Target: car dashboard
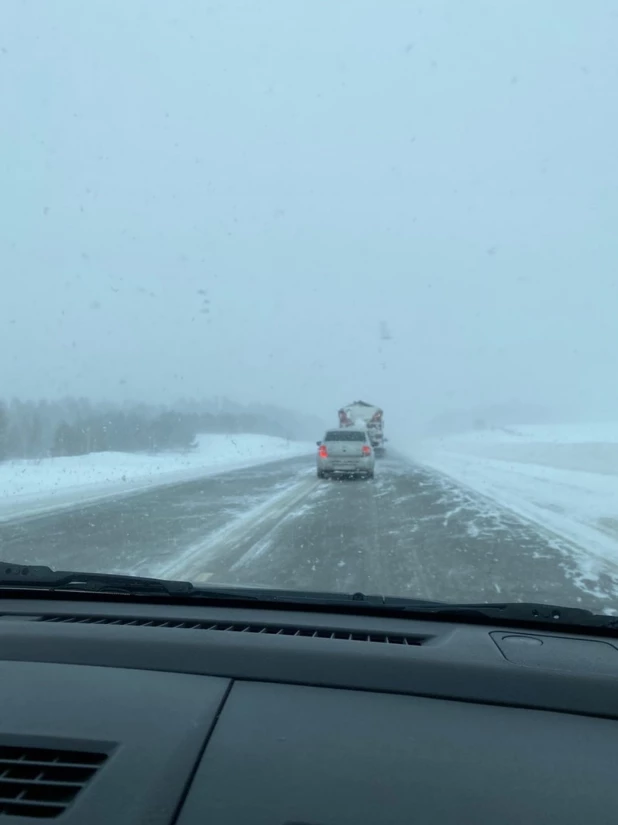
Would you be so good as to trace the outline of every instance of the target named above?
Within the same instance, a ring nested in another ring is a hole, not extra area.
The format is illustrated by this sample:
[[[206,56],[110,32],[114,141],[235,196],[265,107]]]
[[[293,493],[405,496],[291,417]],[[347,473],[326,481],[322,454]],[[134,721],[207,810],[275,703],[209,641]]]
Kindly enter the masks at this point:
[[[0,602],[0,821],[156,825],[341,825],[559,822],[563,825],[614,822],[618,815],[615,757],[618,744],[618,652],[614,639],[479,625],[296,610],[134,603],[67,599],[7,598]]]

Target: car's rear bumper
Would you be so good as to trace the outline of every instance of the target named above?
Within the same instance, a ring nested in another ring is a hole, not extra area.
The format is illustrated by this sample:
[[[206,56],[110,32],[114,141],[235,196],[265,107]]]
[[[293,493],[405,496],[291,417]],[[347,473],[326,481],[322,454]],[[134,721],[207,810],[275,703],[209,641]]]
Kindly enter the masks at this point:
[[[317,461],[317,470],[324,473],[345,475],[352,474],[368,474],[374,471],[375,462],[372,457],[367,459],[356,459],[352,461],[343,459],[321,459]]]

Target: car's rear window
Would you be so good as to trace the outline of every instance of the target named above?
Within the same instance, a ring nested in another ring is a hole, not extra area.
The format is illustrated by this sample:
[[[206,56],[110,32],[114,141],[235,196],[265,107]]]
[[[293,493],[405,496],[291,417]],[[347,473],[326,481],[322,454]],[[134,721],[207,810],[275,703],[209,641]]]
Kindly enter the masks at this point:
[[[335,431],[331,431],[326,434],[325,441],[352,441],[363,442],[366,440],[364,432],[344,430],[337,430]]]

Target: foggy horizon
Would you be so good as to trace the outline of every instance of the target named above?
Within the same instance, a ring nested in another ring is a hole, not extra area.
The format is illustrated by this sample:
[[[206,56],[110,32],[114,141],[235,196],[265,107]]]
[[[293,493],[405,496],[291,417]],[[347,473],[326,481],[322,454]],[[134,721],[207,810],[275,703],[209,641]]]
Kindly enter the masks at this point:
[[[4,108],[0,147],[4,209],[0,232],[4,286],[0,310],[0,397],[39,398],[72,395],[117,402],[173,403],[181,397],[225,397],[243,404],[272,404],[334,420],[338,407],[359,397],[380,405],[396,427],[418,426],[440,413],[501,404],[537,406],[557,417],[618,417],[616,300],[617,118],[609,103],[618,72],[618,58],[607,30],[618,18],[611,2],[564,3],[559,10],[527,0],[515,4],[368,2],[324,8],[304,2],[155,3],[110,1],[98,9],[67,0],[48,5],[7,1],[0,45],[0,87]],[[381,338],[380,323],[388,325],[390,341]]]

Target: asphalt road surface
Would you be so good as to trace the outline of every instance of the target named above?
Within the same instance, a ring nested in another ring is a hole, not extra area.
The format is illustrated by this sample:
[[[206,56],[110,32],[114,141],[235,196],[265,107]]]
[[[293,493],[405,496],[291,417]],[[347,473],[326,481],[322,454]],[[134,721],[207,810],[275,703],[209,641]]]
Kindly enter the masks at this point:
[[[0,525],[0,558],[18,563],[48,564],[57,569],[125,572],[224,584],[253,585],[299,589],[375,593],[453,601],[529,600],[577,605],[599,610],[618,607],[618,570],[605,568],[592,580],[587,580],[580,550],[430,470],[394,456],[377,463],[375,480],[317,480],[312,457],[282,461],[79,507],[75,509]]]

